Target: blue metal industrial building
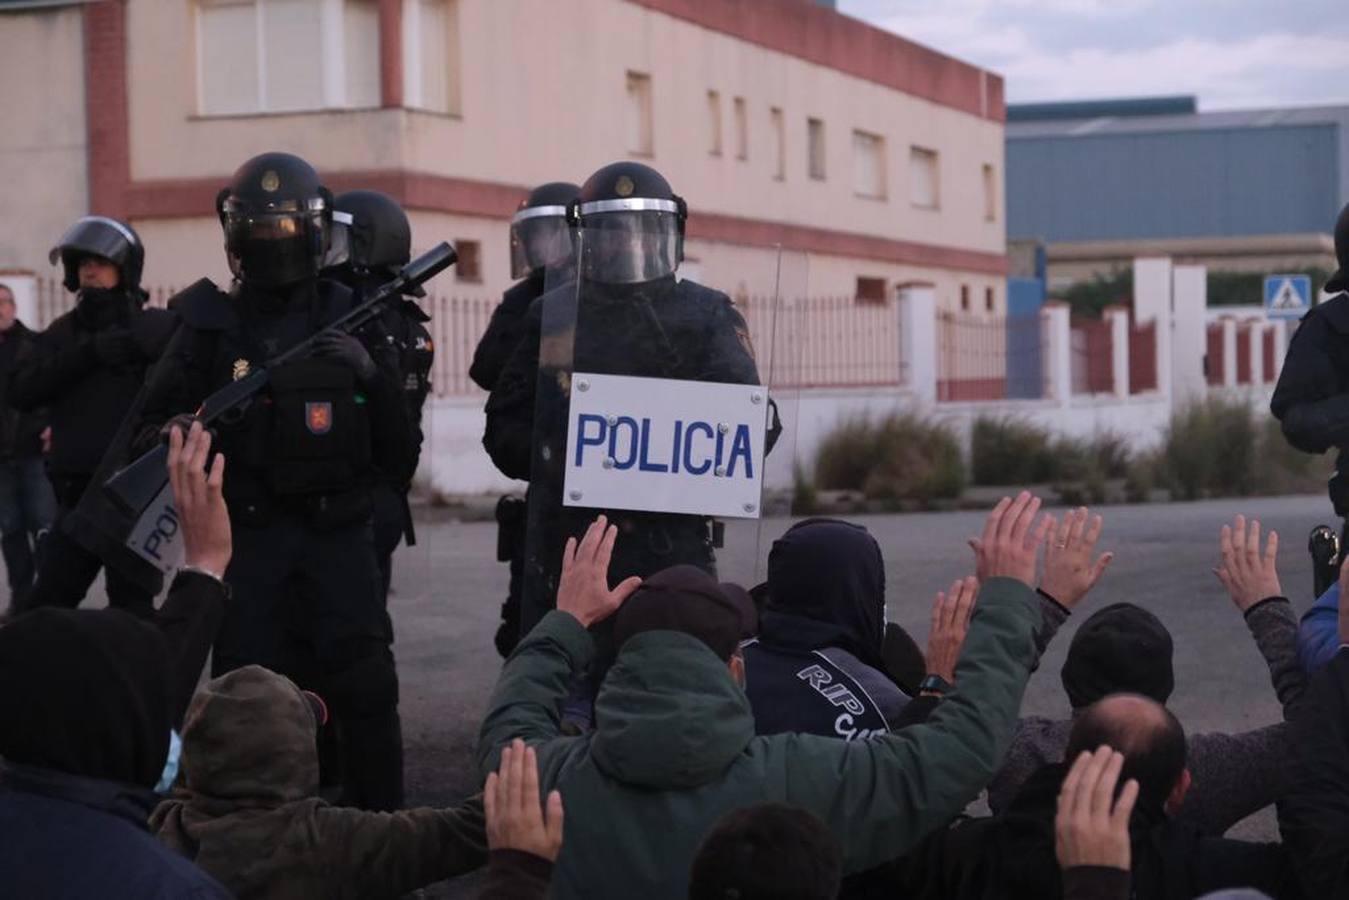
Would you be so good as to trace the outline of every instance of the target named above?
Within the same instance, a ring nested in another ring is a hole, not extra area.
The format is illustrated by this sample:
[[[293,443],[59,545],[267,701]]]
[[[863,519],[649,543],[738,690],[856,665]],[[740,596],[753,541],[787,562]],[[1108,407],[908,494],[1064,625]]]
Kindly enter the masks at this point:
[[[1006,130],[1006,179],[1008,238],[1041,240],[1047,246],[1051,281],[1065,281],[1120,265],[1136,255],[1163,254],[1220,268],[1254,270],[1291,265],[1329,266],[1333,256],[1330,235],[1336,215],[1349,196],[1349,106],[1200,113],[1192,96],[1132,100],[1010,105]]]

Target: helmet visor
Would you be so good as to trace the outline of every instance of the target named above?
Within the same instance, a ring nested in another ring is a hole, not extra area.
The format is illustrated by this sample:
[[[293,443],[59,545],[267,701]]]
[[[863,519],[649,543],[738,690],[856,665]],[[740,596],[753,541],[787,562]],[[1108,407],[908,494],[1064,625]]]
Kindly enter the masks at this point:
[[[582,267],[585,277],[604,283],[627,284],[651,281],[674,274],[681,256],[681,238],[675,212],[648,210],[605,212],[583,216]]]
[[[540,207],[520,211],[512,221],[511,230],[511,253],[512,275],[514,279],[524,278],[532,272],[560,264],[574,255],[573,236],[564,216],[565,207]]]
[[[352,224],[352,218],[349,214],[334,210],[329,236],[329,244],[322,263],[323,268],[340,266],[351,262]]]
[[[95,256],[108,260],[121,269],[125,268],[136,242],[135,234],[123,224],[115,220],[99,216],[87,216],[78,220],[68,229],[59,242],[49,253],[49,262],[56,263],[64,254],[68,257]]]
[[[231,210],[226,207],[224,223],[227,249],[238,261],[241,276],[246,280],[264,286],[284,285],[315,276],[325,258],[327,230],[322,214],[318,212],[279,212],[251,213]]]

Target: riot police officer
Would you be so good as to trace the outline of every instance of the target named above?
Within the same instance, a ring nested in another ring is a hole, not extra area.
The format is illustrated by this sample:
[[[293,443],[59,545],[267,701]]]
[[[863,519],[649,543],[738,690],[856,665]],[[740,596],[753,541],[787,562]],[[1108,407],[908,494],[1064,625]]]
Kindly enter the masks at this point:
[[[358,190],[338,195],[334,201],[333,239],[323,274],[351,288],[359,301],[394,277],[411,259],[411,231],[406,213],[394,199],[376,191]],[[412,458],[409,472],[416,469],[424,439],[421,427],[424,405],[431,388],[430,374],[434,359],[434,343],[426,325],[430,318],[413,298],[389,305],[371,339],[389,341],[397,353],[410,428]],[[401,539],[411,546],[417,543],[408,501],[410,479],[394,480],[386,474],[374,489],[374,534],[377,557],[386,598],[391,578],[392,555]],[[410,298],[426,297],[425,289],[415,284],[406,291]]]
[[[176,327],[176,317],[168,311],[143,308],[148,296],[140,285],[146,251],[138,234],[126,223],[100,215],[78,218],[51,251],[50,260],[63,266],[63,287],[77,295],[74,309],[58,318],[21,353],[9,382],[9,401],[18,410],[49,409],[51,435],[47,469],[58,502],[58,523],[44,542],[36,581],[28,599],[29,605],[79,605],[98,574],[103,562],[68,535],[69,515],[84,493],[137,397],[150,366],[159,358]],[[152,593],[110,567],[105,575],[109,604],[143,616],[153,613]]]
[[[1292,338],[1271,402],[1271,412],[1280,420],[1283,433],[1291,445],[1300,450],[1320,454],[1334,447],[1340,451],[1328,491],[1337,517],[1349,516],[1349,333],[1349,243],[1349,204],[1339,214],[1333,237],[1339,270],[1324,284],[1324,291],[1335,295],[1306,313]],[[1321,525],[1312,531],[1311,542],[1318,596],[1336,580],[1344,538]]]
[[[568,214],[580,235],[576,284],[549,291],[530,307],[524,337],[488,399],[484,445],[500,470],[512,477],[531,480],[522,632],[528,629],[554,600],[562,546],[568,536],[581,535],[596,510],[562,505],[562,463],[566,450],[565,410],[570,379],[540,357],[541,347],[556,343],[557,335],[573,334],[568,362],[574,371],[671,379],[748,384],[759,382],[745,323],[726,295],[674,275],[682,258],[687,207],[659,172],[637,162],[618,162],[600,169],[585,182]],[[611,578],[645,575],[674,564],[687,563],[714,572],[712,521],[698,515],[602,510],[621,529],[611,567]]]
[[[522,337],[529,306],[544,292],[550,272],[557,283],[568,279],[558,276],[559,267],[569,268],[574,253],[572,228],[567,220],[567,210],[581,189],[567,182],[550,182],[535,188],[521,204],[511,220],[510,235],[512,277],[518,281],[505,291],[478,345],[469,372],[471,379],[485,390],[491,391]],[[525,548],[526,500],[514,495],[501,496],[496,508],[498,527],[498,560],[509,564],[510,577],[508,596],[501,609],[502,620],[494,641],[501,656],[508,656],[519,639],[521,589]]]
[[[215,675],[252,662],[284,672],[296,654],[287,644],[298,641],[319,666],[316,680],[295,672],[303,685],[326,696],[338,722],[344,758],[344,802],[373,809],[395,809],[402,801],[402,755],[391,625],[384,603],[372,532],[372,491],[378,476],[404,480],[410,471],[409,429],[396,358],[389,344],[326,331],[312,357],[269,369],[265,395],[218,423],[218,446],[229,461],[224,488],[233,527],[234,555],[224,578],[233,591],[212,655]],[[333,200],[312,167],[299,157],[274,151],[246,161],[216,200],[234,283],[228,294],[203,279],[173,301],[183,321],[145,405],[142,434],[160,434],[163,425],[197,409],[203,398],[317,332],[355,305],[350,289],[318,277],[330,240]]]

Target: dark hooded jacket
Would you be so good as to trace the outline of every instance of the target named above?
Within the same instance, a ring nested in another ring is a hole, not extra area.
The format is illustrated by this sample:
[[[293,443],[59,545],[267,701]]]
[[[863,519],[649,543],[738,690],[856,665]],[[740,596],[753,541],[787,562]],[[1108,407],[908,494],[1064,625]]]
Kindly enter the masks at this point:
[[[745,644],[746,690],[754,715],[756,734],[802,732],[853,740],[893,729],[910,698],[885,674],[882,655],[885,627],[885,573],[880,547],[864,527],[832,519],[808,519],[794,526],[772,545],[768,563],[768,604],[761,617],[758,638]]]
[[[119,610],[59,610],[42,607],[0,627],[0,793],[0,884],[6,897],[213,898],[229,896],[217,882],[155,840],[145,827],[154,800],[152,790],[165,766],[178,691],[175,683],[181,654],[161,629]],[[204,650],[196,657],[198,674]]]
[[[395,898],[417,888],[480,867],[486,859],[484,820],[479,799],[456,810],[418,809],[386,814],[331,806],[318,796],[317,724],[309,702],[291,681],[260,666],[247,666],[208,683],[198,690],[188,711],[183,734],[182,768],[183,788],[153,811],[151,826],[163,842],[221,880],[240,898]]]
[[[560,789],[567,811],[566,834],[553,876],[552,897],[682,899],[687,895],[689,867],[703,834],[728,810],[770,801],[803,807],[821,819],[843,845],[845,871],[865,870],[909,849],[964,808],[986,783],[1010,736],[1035,651],[1034,632],[1041,619],[1031,589],[1005,577],[985,581],[957,673],[957,687],[923,724],[869,740],[849,742],[806,734],[755,735],[749,703],[720,658],[695,636],[668,630],[643,631],[625,641],[597,696],[595,732],[579,737],[562,736],[558,709],[573,679],[594,657],[594,638],[567,612],[551,611],[527,635],[504,665],[481,729],[477,754],[481,774],[495,770],[501,746],[517,736],[538,749],[541,790]]]
[[[1063,895],[1062,873],[1056,856],[1054,823],[1059,789],[1067,770],[1064,764],[1045,766],[1027,781],[1005,812],[992,818],[960,820],[954,827],[933,834],[913,853],[894,866],[895,877],[891,895],[913,900],[1055,900]],[[1295,900],[1302,896],[1283,846],[1204,836],[1194,825],[1168,818],[1158,802],[1140,798],[1130,821],[1133,894],[1139,900],[1189,900],[1223,888],[1252,887],[1265,891],[1275,900]]]

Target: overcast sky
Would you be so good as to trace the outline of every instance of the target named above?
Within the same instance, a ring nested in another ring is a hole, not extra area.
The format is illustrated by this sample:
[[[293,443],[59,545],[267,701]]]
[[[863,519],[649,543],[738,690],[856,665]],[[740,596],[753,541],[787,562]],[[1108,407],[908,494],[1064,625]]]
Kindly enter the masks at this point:
[[[1005,76],[1010,102],[1173,94],[1198,94],[1201,110],[1349,102],[1349,0],[838,0],[839,10]]]

